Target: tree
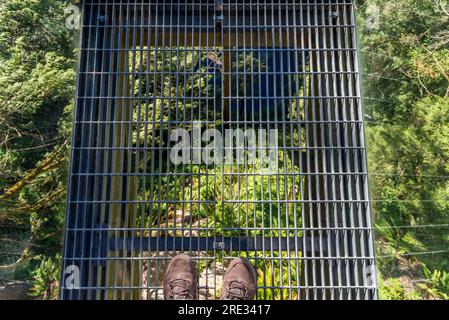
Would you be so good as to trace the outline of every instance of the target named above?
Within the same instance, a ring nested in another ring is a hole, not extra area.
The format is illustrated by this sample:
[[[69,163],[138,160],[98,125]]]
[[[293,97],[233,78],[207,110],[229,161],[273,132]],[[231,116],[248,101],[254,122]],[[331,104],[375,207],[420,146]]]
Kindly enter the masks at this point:
[[[6,261],[0,257],[0,278],[4,277],[27,278],[39,264],[39,260],[46,256],[52,256],[61,250],[62,228],[64,219],[66,184],[70,131],[75,79],[75,53],[71,31],[66,29],[64,9],[67,3],[56,0],[6,0],[0,2],[0,237],[4,240],[14,241],[3,231],[12,227],[22,230],[24,226],[29,239],[21,245],[16,261]],[[0,251],[5,254],[6,247],[0,243]]]

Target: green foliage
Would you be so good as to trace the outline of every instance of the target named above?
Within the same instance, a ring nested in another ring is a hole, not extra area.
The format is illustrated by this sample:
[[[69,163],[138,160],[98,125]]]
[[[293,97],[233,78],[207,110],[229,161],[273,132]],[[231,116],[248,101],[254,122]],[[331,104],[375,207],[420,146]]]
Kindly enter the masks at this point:
[[[0,277],[10,277],[27,280],[33,272],[38,279],[46,279],[45,272],[52,272],[48,264],[56,263],[54,256],[61,251],[61,245],[64,217],[68,159],[69,153],[68,143],[71,131],[74,90],[76,73],[74,69],[76,58],[72,31],[66,29],[64,9],[70,1],[46,0],[6,0],[0,2],[0,228],[27,229],[30,236],[21,247],[25,248],[16,263],[9,262],[6,272],[0,273]],[[36,256],[47,262],[40,266]],[[42,282],[41,294],[46,283]]]
[[[394,279],[386,283],[381,282],[380,287],[379,298],[382,300],[405,300],[405,291],[400,282],[398,279]]]
[[[427,290],[431,295],[440,299],[449,300],[449,272],[438,270],[434,270],[433,272],[424,266],[424,274],[428,281]]]
[[[397,279],[389,279],[385,281],[381,280],[379,287],[379,298],[382,300],[423,300],[423,295],[418,291],[407,291],[404,287],[400,280],[396,278]]]
[[[59,291],[59,281],[61,270],[61,255],[57,254],[54,258],[44,258],[37,269],[33,271],[32,276],[33,278],[32,283],[33,287],[32,287],[30,295],[36,297],[46,300],[52,300],[57,299]]]

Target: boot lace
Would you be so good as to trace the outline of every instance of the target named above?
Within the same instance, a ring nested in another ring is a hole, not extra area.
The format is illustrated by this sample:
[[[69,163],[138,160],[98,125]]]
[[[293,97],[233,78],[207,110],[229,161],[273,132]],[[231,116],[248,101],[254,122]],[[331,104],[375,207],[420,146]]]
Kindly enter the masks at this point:
[[[226,299],[229,300],[244,300],[247,298],[248,292],[248,288],[243,282],[239,281],[231,281],[228,286],[226,293]]]
[[[190,292],[190,283],[187,281],[182,279],[178,279],[169,283],[170,289],[169,298],[172,300],[184,300],[193,299],[193,298]]]

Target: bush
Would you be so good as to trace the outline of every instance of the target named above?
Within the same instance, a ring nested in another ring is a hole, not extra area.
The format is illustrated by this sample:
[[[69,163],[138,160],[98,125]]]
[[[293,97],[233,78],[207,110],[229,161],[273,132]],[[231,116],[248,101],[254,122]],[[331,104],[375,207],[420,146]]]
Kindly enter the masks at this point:
[[[53,300],[58,299],[59,291],[59,280],[61,272],[61,255],[57,255],[53,258],[44,258],[41,262],[39,266],[33,273],[32,287],[30,295],[45,300]]]

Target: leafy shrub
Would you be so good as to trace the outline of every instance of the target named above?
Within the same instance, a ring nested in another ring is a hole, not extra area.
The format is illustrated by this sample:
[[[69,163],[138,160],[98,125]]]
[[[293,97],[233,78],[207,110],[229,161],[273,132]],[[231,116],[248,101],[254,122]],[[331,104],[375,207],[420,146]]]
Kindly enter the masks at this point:
[[[396,278],[392,278],[385,281],[380,278],[379,295],[381,300],[422,300],[423,298],[421,293],[417,290],[406,290],[400,279]]]
[[[441,270],[434,270],[433,272],[424,266],[423,270],[426,278],[428,282],[426,290],[433,296],[437,298],[445,300],[449,300],[449,273],[445,271]]]
[[[58,298],[59,288],[59,282],[61,267],[61,256],[57,255],[56,257],[52,258],[47,258],[42,260],[39,266],[33,273],[32,287],[30,295],[41,299],[48,300],[54,300]]]

